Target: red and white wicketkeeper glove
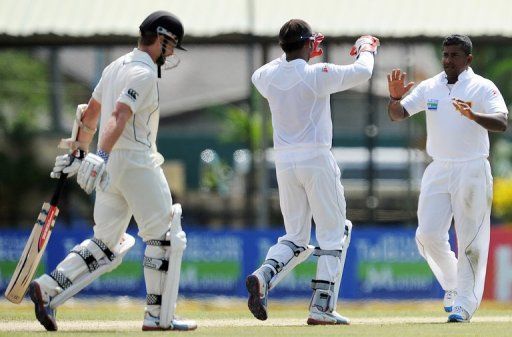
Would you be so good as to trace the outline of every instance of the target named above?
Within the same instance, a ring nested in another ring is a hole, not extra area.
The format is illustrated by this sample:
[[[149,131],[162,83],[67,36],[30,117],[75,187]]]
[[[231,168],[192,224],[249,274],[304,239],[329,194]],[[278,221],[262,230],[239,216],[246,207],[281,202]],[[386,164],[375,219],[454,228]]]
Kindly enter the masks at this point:
[[[379,45],[380,47],[380,43],[379,39],[370,35],[364,35],[357,39],[354,45],[351,49],[350,51],[350,55],[355,57],[358,58],[361,52],[368,51],[373,53],[374,55],[377,54],[377,49]]]

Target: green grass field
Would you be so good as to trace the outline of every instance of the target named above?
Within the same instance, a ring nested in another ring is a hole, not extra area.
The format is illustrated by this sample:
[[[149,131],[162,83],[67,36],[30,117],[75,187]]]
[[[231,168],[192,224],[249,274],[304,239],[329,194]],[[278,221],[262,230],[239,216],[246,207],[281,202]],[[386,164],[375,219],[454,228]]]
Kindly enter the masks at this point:
[[[269,306],[269,319],[263,322],[254,319],[246,307],[244,300],[236,299],[217,298],[204,301],[181,300],[178,306],[178,315],[197,320],[199,327],[196,331],[185,333],[191,336],[259,336],[263,337],[306,336],[372,336],[393,337],[412,336],[416,337],[433,336],[466,336],[499,337],[512,336],[512,305],[508,303],[500,303],[484,302],[470,324],[446,324],[446,315],[442,309],[440,301],[416,302],[352,302],[342,305],[338,311],[352,319],[351,326],[307,326],[306,322],[308,301],[270,301]],[[179,332],[141,332],[143,301],[123,298],[98,300],[73,300],[59,308],[58,316],[59,331],[51,335],[78,337],[83,336],[165,336]],[[5,301],[0,301],[0,336],[33,336],[47,334],[42,326],[34,318],[32,305],[28,299],[18,306]]]

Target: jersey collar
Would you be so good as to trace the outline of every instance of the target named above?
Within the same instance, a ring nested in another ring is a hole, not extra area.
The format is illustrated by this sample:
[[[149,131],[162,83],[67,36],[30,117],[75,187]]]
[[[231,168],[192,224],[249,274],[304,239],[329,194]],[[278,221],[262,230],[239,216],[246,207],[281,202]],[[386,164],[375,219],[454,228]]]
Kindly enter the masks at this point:
[[[302,59],[296,59],[289,61],[286,60],[286,54],[283,54],[281,57],[281,58],[283,65],[288,66],[294,66],[300,64],[304,64],[308,63],[304,60]]]
[[[137,48],[134,48],[132,52],[133,53],[128,54],[127,59],[127,61],[134,62],[140,62],[145,64],[149,66],[156,74],[157,70],[157,65],[153,61],[148,53],[142,51]]]
[[[467,67],[469,68],[467,69],[460,74],[459,74],[457,83],[458,82],[461,82],[470,79],[475,76],[475,74],[471,67]],[[443,71],[440,75],[440,80],[442,83],[446,83],[448,82],[447,77],[445,72]]]

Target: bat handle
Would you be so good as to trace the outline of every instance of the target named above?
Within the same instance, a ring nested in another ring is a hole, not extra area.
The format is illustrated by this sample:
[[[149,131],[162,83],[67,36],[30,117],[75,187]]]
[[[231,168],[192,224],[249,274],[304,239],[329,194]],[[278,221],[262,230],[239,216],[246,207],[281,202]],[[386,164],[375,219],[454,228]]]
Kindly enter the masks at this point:
[[[57,206],[58,202],[59,202],[60,196],[66,181],[68,174],[61,174],[56,187],[52,196],[50,203],[51,206]],[[73,153],[72,158],[70,164],[72,163],[75,158],[82,159],[85,157],[85,151],[79,149]]]
[[[56,187],[52,196],[50,203],[51,206],[57,206],[59,199],[67,178],[67,174],[61,174]]]

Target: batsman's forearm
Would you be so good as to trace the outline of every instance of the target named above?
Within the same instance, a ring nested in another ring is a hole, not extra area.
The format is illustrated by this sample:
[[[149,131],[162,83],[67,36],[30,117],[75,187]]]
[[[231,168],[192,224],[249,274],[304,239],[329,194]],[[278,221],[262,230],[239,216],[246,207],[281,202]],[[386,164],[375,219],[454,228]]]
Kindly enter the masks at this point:
[[[498,132],[502,132],[506,131],[507,127],[507,113],[498,113],[486,114],[474,112],[474,121],[489,131]]]
[[[125,124],[120,123],[113,114],[108,121],[100,137],[100,142],[99,140],[98,148],[108,153],[110,153],[113,147],[117,141],[120,137],[124,129]]]
[[[409,115],[405,109],[404,109],[399,100],[395,100],[391,99],[388,104],[388,114],[389,116],[392,121],[400,121],[407,118]]]
[[[98,148],[107,153],[110,153],[115,144],[120,137],[123,131],[128,120],[131,118],[132,114],[130,107],[123,103],[117,103],[116,108],[110,117],[105,126],[99,140]]]
[[[101,110],[101,104],[92,98],[91,98],[85,111],[81,121],[84,126],[89,130],[95,130],[98,123],[99,118]],[[90,144],[94,137],[94,133],[88,132],[83,132],[82,133],[80,129],[77,136],[77,140],[82,144]]]

